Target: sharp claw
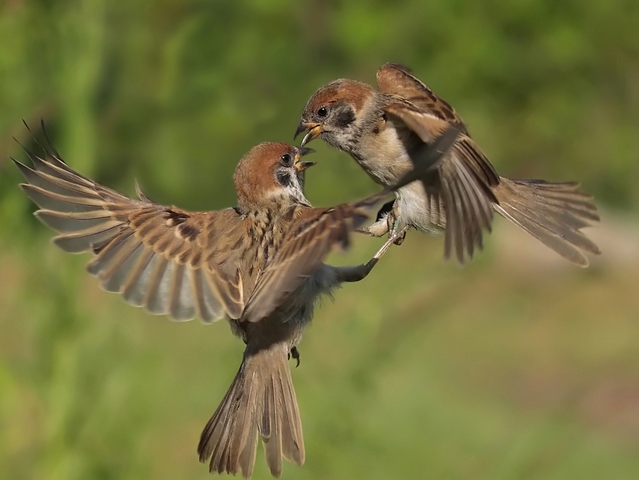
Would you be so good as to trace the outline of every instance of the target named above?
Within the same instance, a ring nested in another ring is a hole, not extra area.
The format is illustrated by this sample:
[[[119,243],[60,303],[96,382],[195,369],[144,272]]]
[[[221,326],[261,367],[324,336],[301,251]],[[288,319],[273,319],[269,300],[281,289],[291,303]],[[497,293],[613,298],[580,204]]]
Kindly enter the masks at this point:
[[[289,360],[291,357],[296,360],[296,368],[299,367],[300,363],[300,355],[298,350],[296,347],[292,347],[289,352],[288,356]]]
[[[398,246],[400,246],[403,242],[405,238],[406,234],[404,233],[397,237],[397,239],[395,239],[393,243]]]

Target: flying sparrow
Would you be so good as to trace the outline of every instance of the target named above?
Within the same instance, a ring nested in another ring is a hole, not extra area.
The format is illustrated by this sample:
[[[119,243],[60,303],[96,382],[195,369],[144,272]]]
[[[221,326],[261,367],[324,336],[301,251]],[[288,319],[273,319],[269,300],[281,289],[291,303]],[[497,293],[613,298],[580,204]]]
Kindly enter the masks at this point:
[[[303,111],[296,136],[307,130],[302,146],[319,136],[329,144],[348,153],[378,184],[390,186],[417,161],[430,143],[452,124],[462,131],[451,152],[419,182],[409,184],[397,191],[395,201],[384,206],[376,222],[364,231],[379,237],[390,231],[389,241],[401,242],[405,231],[411,227],[433,235],[445,230],[445,257],[449,258],[453,251],[461,264],[483,246],[483,230],[490,231],[494,211],[513,222],[568,260],[584,267],[590,263],[584,253],[600,254],[598,247],[579,230],[600,219],[590,196],[578,190],[579,184],[574,182],[552,183],[541,180],[511,179],[499,176],[483,152],[470,136],[462,120],[451,106],[435,94],[405,67],[387,62],[377,72],[378,92],[368,84],[348,79],[338,79],[322,87],[311,96]]]
[[[301,160],[311,149],[278,143],[262,143],[251,150],[240,160],[234,175],[238,206],[211,212],[191,212],[154,203],[137,189],[139,200],[131,199],[96,183],[71,169],[53,148],[46,148],[42,158],[27,151],[32,167],[14,161],[28,182],[20,186],[40,208],[35,215],[45,224],[61,233],[52,241],[67,252],[76,253],[88,251],[95,255],[87,270],[99,278],[104,290],[120,293],[129,304],[145,307],[149,312],[182,321],[198,317],[208,323],[226,317],[234,334],[244,340],[246,347],[238,373],[223,400],[204,429],[197,449],[201,462],[209,462],[210,472],[252,475],[258,438],[262,437],[267,463],[273,476],[280,477],[283,458],[301,466],[305,454],[300,415],[287,361],[289,354],[298,359],[296,347],[306,324],[310,321],[317,298],[330,293],[343,282],[356,282],[367,276],[384,250],[363,265],[336,267],[321,263],[333,246],[348,248],[350,232],[365,223],[369,211],[390,192],[384,191],[360,201],[329,208],[313,208],[303,194],[304,171],[314,163]],[[435,142],[423,165],[427,169],[452,146],[459,132],[451,128]],[[424,172],[410,172],[397,186],[421,176]]]

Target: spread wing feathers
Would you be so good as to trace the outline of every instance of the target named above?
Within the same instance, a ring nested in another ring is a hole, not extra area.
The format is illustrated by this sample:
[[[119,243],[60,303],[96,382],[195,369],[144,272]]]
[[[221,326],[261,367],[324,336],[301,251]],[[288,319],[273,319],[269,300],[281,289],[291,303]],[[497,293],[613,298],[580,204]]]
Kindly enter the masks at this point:
[[[385,192],[355,204],[343,204],[330,209],[308,208],[295,220],[282,240],[281,247],[273,259],[261,274],[247,303],[242,319],[251,322],[256,322],[266,317],[281,303],[281,299],[297,289],[321,264],[326,255],[336,246],[342,249],[348,248],[350,240],[350,232],[362,226],[368,218],[368,212],[384,196],[389,194]]]
[[[238,273],[229,274],[216,267],[211,251],[218,235],[215,230],[216,220],[225,215],[229,221],[238,216],[233,210],[202,213],[192,213],[172,207],[157,205],[141,195],[141,200],[132,200],[96,183],[69,168],[57,154],[45,151],[44,159],[28,152],[32,167],[13,160],[28,182],[20,186],[40,208],[35,214],[42,222],[60,233],[53,242],[65,251],[75,253],[90,251],[96,256],[88,266],[88,271],[99,278],[104,289],[122,294],[127,302],[136,306],[143,306],[153,314],[166,314],[175,320],[188,320],[196,316],[209,323],[226,315],[238,319],[243,308],[242,283]]]
[[[579,231],[600,219],[591,196],[579,191],[579,184],[574,182],[552,183],[541,180],[512,180],[503,178],[495,193],[500,203],[494,206],[498,213],[519,226],[565,258],[580,266],[586,267],[590,264],[583,251],[595,254],[601,253],[598,246]]]
[[[461,134],[451,152],[440,162],[436,180],[423,182],[427,193],[440,196],[446,215],[445,255],[448,259],[454,251],[461,264],[467,257],[472,258],[475,250],[483,247],[483,230],[490,231],[493,217],[493,209],[492,204],[498,202],[490,188],[499,184],[499,176],[485,156],[469,136]],[[388,113],[398,118],[417,134],[424,143],[429,144],[447,128],[447,123],[408,104],[396,101],[387,108]]]
[[[378,69],[377,76],[378,88],[380,92],[398,96],[408,101],[418,109],[424,112],[428,112],[440,119],[449,123],[456,125],[464,134],[468,134],[466,128],[461,119],[450,105],[438,96],[426,85],[420,80],[405,66],[393,63],[387,63]]]
[[[490,231],[493,218],[493,210],[492,205],[496,199],[487,181],[490,177],[481,166],[488,162],[472,161],[478,159],[477,153],[472,147],[472,140],[465,136],[454,148],[452,154],[441,164],[440,171],[441,192],[446,218],[445,245],[445,257],[450,258],[453,249],[459,262],[463,263],[466,256],[472,258],[476,248],[483,249],[483,230]]]

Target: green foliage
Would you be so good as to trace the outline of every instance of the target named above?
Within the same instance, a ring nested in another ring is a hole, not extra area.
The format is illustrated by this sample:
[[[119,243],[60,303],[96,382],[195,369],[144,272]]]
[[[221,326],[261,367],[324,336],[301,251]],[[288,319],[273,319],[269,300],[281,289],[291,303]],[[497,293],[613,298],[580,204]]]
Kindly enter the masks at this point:
[[[24,157],[12,137],[29,146],[33,141],[21,122],[24,118],[36,133],[43,117],[58,150],[74,168],[110,187],[132,194],[134,176],[155,201],[193,209],[221,208],[235,203],[231,178],[237,161],[252,145],[265,140],[290,141],[307,97],[319,86],[341,75],[374,82],[376,68],[388,60],[406,63],[437,92],[455,106],[502,175],[579,180],[601,203],[633,212],[638,210],[639,3],[630,0],[444,1],[273,1],[219,2],[196,0],[71,1],[11,0],[0,5],[0,306],[0,470],[7,479],[210,478],[194,453],[200,431],[224,393],[240,360],[242,344],[231,336],[226,325],[173,324],[141,312],[104,293],[82,272],[86,257],[70,257],[48,245],[49,232],[29,215],[33,208],[16,186],[20,179],[7,156]],[[637,410],[637,273],[599,265],[587,272],[560,269],[538,270],[537,265],[487,252],[463,271],[441,261],[442,241],[412,234],[403,247],[392,250],[365,284],[348,286],[320,311],[301,346],[302,364],[294,373],[307,441],[307,464],[302,468],[285,466],[285,478],[340,478],[631,479],[639,477]],[[317,143],[319,165],[308,174],[308,197],[319,206],[352,199],[376,189],[352,160]],[[375,251],[377,243],[359,238],[352,253],[334,262],[359,262]],[[487,243],[497,252],[522,238],[506,236],[511,228],[498,230]],[[268,478],[260,451],[255,478]],[[538,258],[534,245],[523,253]]]

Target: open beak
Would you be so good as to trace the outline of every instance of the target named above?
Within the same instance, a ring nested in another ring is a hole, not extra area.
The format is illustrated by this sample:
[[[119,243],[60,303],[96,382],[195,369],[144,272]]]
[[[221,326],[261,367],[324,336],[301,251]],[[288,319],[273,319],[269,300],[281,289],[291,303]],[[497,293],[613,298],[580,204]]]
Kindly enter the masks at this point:
[[[309,148],[303,147],[296,147],[296,154],[294,158],[294,166],[297,171],[301,172],[305,170],[311,166],[315,165],[316,162],[305,161],[301,161],[301,158],[306,155],[315,151]]]
[[[306,122],[301,121],[298,127],[295,134],[294,139],[298,137],[300,133],[307,131],[307,134],[302,138],[301,146],[303,146],[307,143],[313,140],[322,133],[322,125],[318,123]]]

